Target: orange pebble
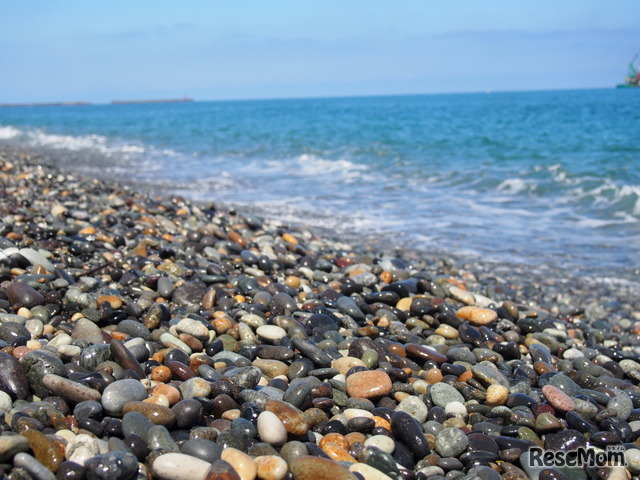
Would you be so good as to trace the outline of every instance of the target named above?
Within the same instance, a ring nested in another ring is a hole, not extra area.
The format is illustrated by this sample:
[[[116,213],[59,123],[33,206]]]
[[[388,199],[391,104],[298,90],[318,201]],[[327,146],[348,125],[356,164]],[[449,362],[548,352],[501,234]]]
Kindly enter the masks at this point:
[[[393,280],[393,275],[388,271],[383,271],[380,275],[380,279],[384,282],[388,284],[390,284]]]
[[[348,450],[349,446],[348,442],[344,436],[338,433],[329,433],[322,438],[318,444],[321,448],[325,445],[331,443],[335,444],[343,449]]]
[[[180,390],[173,386],[166,384],[159,384],[154,388],[152,392],[153,394],[164,395],[168,399],[170,404],[172,405],[176,403],[181,400],[181,394]]]
[[[160,382],[165,383],[171,380],[172,376],[171,372],[169,368],[165,366],[159,366],[154,368],[151,372],[151,380]]]
[[[389,422],[384,418],[379,416],[373,416],[373,419],[375,423],[375,427],[382,427],[388,430],[389,431],[391,431],[391,426]]]
[[[365,435],[359,432],[352,432],[344,436],[350,446],[357,442],[362,443],[363,443],[363,445],[367,438]]]
[[[429,370],[424,374],[424,379],[427,383],[432,384],[438,383],[442,380],[443,376],[441,371],[439,369],[434,368]]]
[[[295,245],[299,244],[299,241],[292,235],[288,233],[286,233],[282,235],[282,238],[285,242],[295,244]]]
[[[467,370],[458,377],[458,381],[463,383],[467,381],[469,379],[473,377],[473,373],[471,371]]]
[[[334,443],[326,443],[321,449],[332,459],[337,462],[344,461],[355,463],[358,461],[350,454],[349,455],[348,449],[341,448],[338,444]]]

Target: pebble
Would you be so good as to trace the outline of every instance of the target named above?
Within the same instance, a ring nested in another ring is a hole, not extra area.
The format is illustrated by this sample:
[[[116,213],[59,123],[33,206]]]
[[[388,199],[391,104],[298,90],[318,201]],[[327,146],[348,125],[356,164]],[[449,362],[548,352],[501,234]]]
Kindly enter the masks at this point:
[[[457,402],[464,403],[465,399],[455,388],[448,384],[444,383],[437,383],[430,386],[429,393],[434,404],[440,407],[444,407],[451,402]]]
[[[289,468],[294,480],[356,480],[359,478],[339,464],[331,460],[324,458],[312,456],[300,456],[289,462]]]
[[[436,451],[443,457],[457,457],[467,449],[468,445],[468,440],[466,435],[458,428],[444,428],[437,434],[435,444]]]
[[[575,410],[575,404],[573,400],[568,395],[563,392],[558,388],[551,385],[545,385],[542,389],[542,393],[552,406],[558,410],[563,412],[567,412]]]
[[[204,479],[212,463],[191,456],[180,453],[166,453],[159,456],[153,461],[152,470],[154,477],[163,480],[189,480]]]
[[[287,438],[287,431],[283,423],[276,414],[270,411],[264,411],[258,416],[257,423],[257,430],[260,437],[263,441],[271,445],[280,446],[286,442]]]
[[[253,458],[257,469],[257,477],[262,480],[280,480],[284,479],[288,471],[288,466],[286,461],[282,458],[276,455],[264,455]]]
[[[243,480],[255,480],[257,473],[257,466],[253,458],[239,450],[235,448],[230,447],[223,449],[221,456],[221,460],[225,461],[230,464],[240,477]]]
[[[103,392],[101,402],[104,409],[110,415],[121,416],[123,407],[128,401],[141,401],[147,398],[147,391],[140,381],[133,379],[124,379],[113,382],[106,387]]]

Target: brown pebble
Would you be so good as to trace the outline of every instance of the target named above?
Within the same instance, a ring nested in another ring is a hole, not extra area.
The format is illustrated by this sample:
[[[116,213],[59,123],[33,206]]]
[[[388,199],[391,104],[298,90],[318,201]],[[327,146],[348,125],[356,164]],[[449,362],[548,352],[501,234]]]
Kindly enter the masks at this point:
[[[575,403],[572,398],[565,393],[563,391],[552,385],[546,385],[542,388],[542,392],[544,396],[555,409],[563,412],[567,412],[572,411],[576,409]]]
[[[374,398],[388,395],[392,390],[392,383],[388,374],[380,370],[364,371],[353,373],[346,380],[346,387],[348,396],[358,398]]]

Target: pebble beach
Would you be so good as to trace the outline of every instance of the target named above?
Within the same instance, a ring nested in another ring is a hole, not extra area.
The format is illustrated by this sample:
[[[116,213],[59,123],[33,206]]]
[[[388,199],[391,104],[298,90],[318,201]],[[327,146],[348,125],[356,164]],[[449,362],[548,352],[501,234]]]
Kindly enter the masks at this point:
[[[338,237],[268,219],[221,204],[201,203],[57,169],[55,155],[0,144],[0,469],[8,480],[96,479],[231,480],[331,479],[420,480],[632,479],[640,475],[640,291],[637,283],[566,276],[561,270],[485,262],[470,263],[418,251]],[[568,451],[580,448],[603,452],[613,445],[623,451],[624,465],[532,467],[531,450]]]

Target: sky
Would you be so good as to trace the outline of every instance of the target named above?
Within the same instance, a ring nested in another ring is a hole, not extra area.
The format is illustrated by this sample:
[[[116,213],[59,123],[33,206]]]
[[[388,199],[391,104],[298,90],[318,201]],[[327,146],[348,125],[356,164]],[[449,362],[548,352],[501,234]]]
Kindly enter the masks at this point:
[[[86,1],[24,0],[0,2],[0,103],[63,101],[89,101],[97,103],[119,100],[189,97],[199,100],[413,94],[589,88],[608,88],[623,81],[628,62],[640,48],[640,0],[385,0],[294,0],[178,1],[154,0],[98,0]]]

